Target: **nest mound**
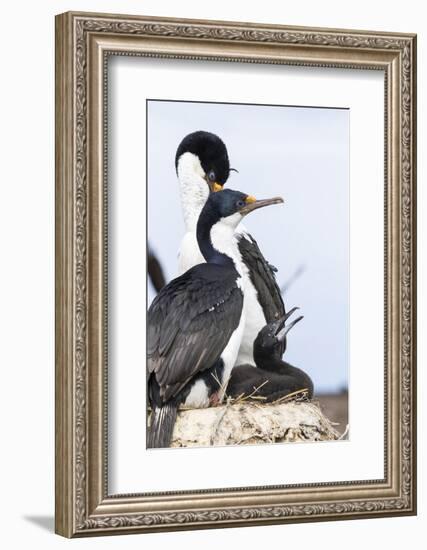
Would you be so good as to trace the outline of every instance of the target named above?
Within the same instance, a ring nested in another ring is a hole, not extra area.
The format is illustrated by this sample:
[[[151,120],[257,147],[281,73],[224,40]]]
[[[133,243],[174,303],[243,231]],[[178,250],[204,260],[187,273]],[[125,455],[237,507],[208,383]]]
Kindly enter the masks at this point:
[[[223,446],[228,445],[246,445],[264,443],[315,441],[327,441],[341,439],[331,422],[314,402],[304,401],[279,402],[268,404],[261,404],[249,401],[235,402],[230,401],[220,406],[203,409],[184,409],[179,411],[174,430],[171,446],[178,447]]]

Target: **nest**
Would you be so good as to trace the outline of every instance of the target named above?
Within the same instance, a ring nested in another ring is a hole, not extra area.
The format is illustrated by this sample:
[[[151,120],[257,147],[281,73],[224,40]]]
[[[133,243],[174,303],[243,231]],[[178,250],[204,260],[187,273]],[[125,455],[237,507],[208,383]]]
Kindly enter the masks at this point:
[[[317,404],[307,400],[307,390],[303,390],[270,403],[262,403],[257,399],[249,396],[240,396],[234,399],[228,398],[224,405],[202,409],[183,409],[179,411],[174,430],[171,447],[182,447],[219,446],[311,441],[329,441],[341,439],[333,424],[322,412]]]

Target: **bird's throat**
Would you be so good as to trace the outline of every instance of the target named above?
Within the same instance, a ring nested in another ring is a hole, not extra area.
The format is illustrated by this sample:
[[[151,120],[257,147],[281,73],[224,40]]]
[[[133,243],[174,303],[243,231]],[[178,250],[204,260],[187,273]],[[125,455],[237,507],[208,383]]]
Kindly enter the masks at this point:
[[[230,235],[224,235],[224,242],[225,244],[233,239],[233,231],[217,220],[217,218],[210,212],[206,209],[203,209],[203,212],[200,217],[197,226],[197,241],[201,252],[204,258],[207,263],[214,263],[220,265],[229,266],[235,268],[235,265],[231,255],[226,254],[228,251],[226,246],[222,247],[221,251],[213,245],[212,239],[215,234],[215,242],[218,238],[218,234],[222,230],[226,232],[230,231]]]
[[[185,226],[187,232],[195,232],[200,214],[209,196],[209,188],[202,174],[203,174],[198,158],[187,152],[180,160],[178,167],[178,172],[180,195]]]

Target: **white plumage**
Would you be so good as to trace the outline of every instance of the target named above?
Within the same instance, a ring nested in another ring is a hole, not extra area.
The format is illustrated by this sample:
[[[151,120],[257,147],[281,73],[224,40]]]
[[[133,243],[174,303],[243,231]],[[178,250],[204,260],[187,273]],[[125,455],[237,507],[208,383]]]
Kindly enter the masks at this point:
[[[244,302],[241,323],[241,338],[234,364],[249,364],[255,366],[253,355],[253,343],[258,333],[266,325],[266,320],[258,299],[257,292],[250,279],[247,267],[243,262],[238,247],[236,235],[242,235],[250,240],[241,224],[235,231],[234,225],[220,222],[215,225],[211,232],[212,244],[219,251],[225,253],[233,259],[237,270],[241,274],[244,294]],[[180,194],[186,232],[181,242],[178,260],[178,276],[195,265],[205,262],[199,249],[196,234],[197,222],[201,211],[209,195],[209,190],[199,158],[194,154],[187,152],[178,159],[177,170],[178,177],[180,184]]]

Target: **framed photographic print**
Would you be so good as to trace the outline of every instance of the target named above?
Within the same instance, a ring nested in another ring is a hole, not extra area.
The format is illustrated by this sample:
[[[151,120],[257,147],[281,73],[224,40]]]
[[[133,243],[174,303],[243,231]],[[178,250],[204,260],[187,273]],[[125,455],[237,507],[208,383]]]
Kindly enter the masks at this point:
[[[416,514],[416,231],[416,140],[416,37],[410,34],[305,28],[70,12],[56,17],[56,532],[67,537]]]

